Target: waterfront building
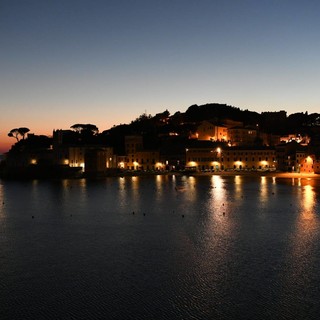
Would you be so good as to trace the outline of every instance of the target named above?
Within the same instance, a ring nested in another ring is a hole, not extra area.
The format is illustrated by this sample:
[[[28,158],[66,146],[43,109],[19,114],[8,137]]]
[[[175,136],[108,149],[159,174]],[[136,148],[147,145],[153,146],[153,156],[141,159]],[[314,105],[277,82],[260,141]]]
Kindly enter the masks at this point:
[[[276,146],[276,154],[278,165],[278,169],[282,171],[291,172],[308,172],[312,169],[310,172],[313,172],[312,164],[311,163],[311,158],[309,153],[309,149],[307,146],[303,146],[298,143],[294,140],[288,143],[282,143]]]
[[[117,168],[117,157],[113,154],[113,150],[114,149],[105,147],[106,148],[100,148],[90,149],[85,152],[85,172],[88,174],[106,174],[110,169],[114,169]]]
[[[159,151],[153,150],[140,150],[127,156],[126,169],[133,170],[162,170],[165,168],[165,164],[161,162],[160,161],[160,155]]]
[[[314,173],[314,156],[308,156],[305,154],[297,153],[297,167],[295,171],[302,173]]]
[[[186,148],[186,168],[195,168],[198,170],[276,170],[277,166],[275,150],[274,148],[266,147],[232,147],[223,149],[218,146],[211,147],[193,148]]]
[[[164,164],[166,170],[177,170],[181,169],[185,167],[185,152],[186,144],[189,140],[182,137],[177,136],[173,136],[166,139],[162,139],[161,144],[159,149],[160,153],[160,162]]]
[[[116,158],[113,152],[113,148],[95,144],[89,144],[79,139],[79,134],[70,130],[54,130],[53,135],[53,146],[54,160],[56,165],[65,166],[72,168],[81,168],[82,172],[88,172],[92,173],[93,171],[100,172],[104,172],[105,170],[117,167],[117,163]]]

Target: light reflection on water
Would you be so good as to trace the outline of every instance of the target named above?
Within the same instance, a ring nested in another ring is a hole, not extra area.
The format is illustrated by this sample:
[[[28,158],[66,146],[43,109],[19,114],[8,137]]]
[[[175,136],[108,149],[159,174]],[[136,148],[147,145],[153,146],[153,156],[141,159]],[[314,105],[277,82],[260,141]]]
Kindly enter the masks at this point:
[[[290,313],[292,318],[296,318],[296,314],[303,308],[307,312],[313,313],[318,312],[318,307],[314,304],[312,299],[316,299],[319,295],[318,284],[319,286],[319,271],[318,267],[320,262],[319,251],[319,232],[320,228],[319,217],[319,203],[316,202],[316,197],[320,195],[316,193],[314,187],[307,181],[299,179],[296,185],[301,187],[296,206],[294,209],[298,209],[294,223],[293,232],[290,234],[282,270],[281,271],[283,282],[282,284],[281,299],[286,300],[289,294],[292,305]],[[308,287],[309,296],[306,300],[303,294]],[[285,309],[284,303],[280,308]],[[309,318],[312,319],[311,315]]]
[[[320,225],[319,180],[293,179],[279,179],[274,177],[170,176],[157,176],[151,177],[125,177],[90,180],[32,181],[26,182],[0,181],[0,248],[0,300],[3,306],[3,319],[23,318],[28,319],[80,318],[95,319],[104,317],[128,319],[180,319],[184,318],[205,319],[262,319],[315,318],[318,314],[318,304],[320,281]]]

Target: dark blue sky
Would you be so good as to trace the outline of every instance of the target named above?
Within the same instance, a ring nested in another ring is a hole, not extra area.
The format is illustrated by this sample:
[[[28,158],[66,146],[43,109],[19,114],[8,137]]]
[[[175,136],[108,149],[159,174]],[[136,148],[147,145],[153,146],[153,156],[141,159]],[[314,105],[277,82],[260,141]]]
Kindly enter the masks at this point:
[[[226,103],[242,108],[260,112],[267,110],[273,111],[284,109],[290,114],[298,111],[319,112],[319,81],[320,69],[319,58],[320,2],[287,0],[223,1],[133,0],[129,1],[41,0],[0,0],[0,71],[1,143],[9,130],[18,126],[27,126],[35,133],[49,133],[55,128],[68,128],[76,122],[95,123],[101,131],[115,124],[127,123],[145,111],[152,114],[168,109],[172,113],[178,110],[183,111],[190,105],[214,102]]]

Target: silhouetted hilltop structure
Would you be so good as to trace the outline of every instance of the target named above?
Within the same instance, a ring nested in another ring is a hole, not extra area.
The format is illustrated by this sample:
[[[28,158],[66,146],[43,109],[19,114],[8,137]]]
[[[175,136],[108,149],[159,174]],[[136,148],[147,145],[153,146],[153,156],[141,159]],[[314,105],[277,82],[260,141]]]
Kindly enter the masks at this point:
[[[316,113],[310,114],[301,112],[288,115],[285,110],[258,113],[225,104],[211,103],[203,105],[192,105],[184,112],[179,111],[171,115],[168,109],[153,116],[143,113],[129,124],[120,124],[100,133],[94,124],[75,124],[66,130],[54,130],[52,138],[30,134],[29,129],[24,127],[12,129],[8,135],[17,141],[6,155],[5,160],[1,165],[1,173],[14,176],[40,177],[73,176],[83,175],[92,176],[103,176],[123,171],[136,172],[160,172],[166,170],[179,170],[189,167],[195,170],[280,170],[299,172],[320,172],[320,114]]]
[[[229,119],[242,122],[246,125],[254,125],[258,123],[260,119],[259,113],[246,110],[240,110],[240,108],[235,107],[224,104],[210,103],[212,104],[207,104],[198,106],[196,104],[189,107],[185,113],[185,121],[194,122],[199,122],[205,120],[211,120],[213,119],[218,122],[223,122],[224,119]]]

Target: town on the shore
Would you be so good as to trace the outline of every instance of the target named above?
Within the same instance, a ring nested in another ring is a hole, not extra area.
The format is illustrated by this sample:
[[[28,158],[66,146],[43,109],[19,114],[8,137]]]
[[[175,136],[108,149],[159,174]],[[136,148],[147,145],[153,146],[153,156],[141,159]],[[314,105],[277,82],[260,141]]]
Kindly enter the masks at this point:
[[[266,112],[259,113],[241,109],[224,104],[191,105],[184,113],[178,112],[172,115],[166,110],[153,116],[144,113],[129,124],[120,124],[102,132],[93,124],[73,124],[70,128],[54,130],[52,136],[36,135],[25,127],[14,128],[7,134],[16,140],[1,162],[0,167],[1,177],[13,178],[70,177],[96,177],[113,175],[165,173],[170,172],[274,172],[272,171],[320,174],[320,114],[295,113],[288,116],[286,111]]]

